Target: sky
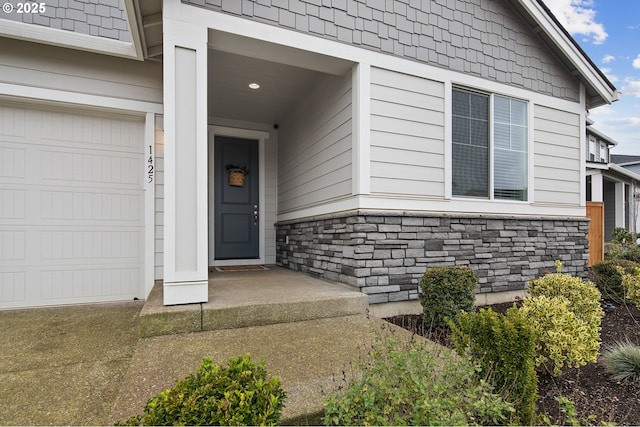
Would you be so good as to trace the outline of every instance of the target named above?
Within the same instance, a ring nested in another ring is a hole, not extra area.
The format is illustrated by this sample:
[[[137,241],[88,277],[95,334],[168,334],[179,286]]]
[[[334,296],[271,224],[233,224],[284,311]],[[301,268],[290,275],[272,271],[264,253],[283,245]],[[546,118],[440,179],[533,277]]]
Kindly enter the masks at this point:
[[[612,154],[625,154],[640,155],[640,0],[544,0],[544,2],[592,60],[604,73],[622,94],[619,100],[610,105],[599,107],[590,111],[589,117],[595,122],[593,127],[618,142],[617,146],[612,150]]]

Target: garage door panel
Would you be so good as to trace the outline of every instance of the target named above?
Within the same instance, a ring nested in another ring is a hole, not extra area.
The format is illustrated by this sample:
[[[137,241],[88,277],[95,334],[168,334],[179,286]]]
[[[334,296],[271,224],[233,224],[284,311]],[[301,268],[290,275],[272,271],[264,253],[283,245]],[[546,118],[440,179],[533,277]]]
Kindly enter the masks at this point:
[[[11,219],[24,219],[26,210],[26,191],[21,189],[3,188],[5,189],[0,189],[0,221]]]
[[[41,274],[40,287],[41,298],[45,303],[54,300],[81,301],[101,299],[99,300],[127,299],[137,297],[139,289],[139,284],[142,279],[142,269],[137,267],[128,267],[123,265],[116,268],[94,267],[43,270]]]
[[[24,302],[26,301],[26,279],[26,273],[21,271],[8,271],[4,272],[0,271],[0,302],[5,306],[9,307],[20,306],[24,306]]]
[[[79,151],[55,150],[42,150],[42,171],[41,176],[44,183],[70,184],[75,186],[89,184],[119,184],[140,186],[142,179],[141,168],[138,167],[140,154],[127,156],[99,153],[88,153]]]
[[[14,137],[21,138],[26,136],[26,110],[21,108],[9,107],[0,106],[0,136]]]
[[[97,149],[106,149],[110,151],[130,151],[139,152],[144,130],[139,125],[139,121],[131,120],[115,119],[107,117],[86,116],[68,113],[46,112],[41,112],[40,140],[50,145],[70,147],[89,147]]]
[[[0,177],[7,178],[25,178],[25,166],[26,150],[21,148],[5,147],[0,147]]]
[[[38,210],[43,220],[88,220],[98,223],[106,222],[131,223],[140,223],[143,219],[143,207],[144,201],[142,196],[139,192],[119,193],[111,193],[88,191],[43,190],[41,194],[41,205]]]
[[[144,264],[144,208],[143,175],[145,165],[142,152],[144,131],[143,122],[112,116],[99,117],[80,113],[56,112],[11,106],[0,106],[0,308],[126,300],[143,296]]]
[[[49,260],[74,260],[79,263],[83,260],[90,260],[94,261],[104,260],[108,262],[115,259],[129,260],[133,259],[142,260],[142,245],[143,233],[136,230],[128,231],[122,230],[114,231],[110,230],[98,231],[80,231],[70,230],[66,231],[52,230],[44,230],[41,235],[42,260],[44,264]]]

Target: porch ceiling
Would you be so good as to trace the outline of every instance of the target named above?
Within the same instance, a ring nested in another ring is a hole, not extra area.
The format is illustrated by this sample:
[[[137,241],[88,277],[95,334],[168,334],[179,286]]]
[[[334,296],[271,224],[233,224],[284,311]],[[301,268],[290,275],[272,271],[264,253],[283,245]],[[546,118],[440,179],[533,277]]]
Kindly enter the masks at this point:
[[[210,117],[274,124],[282,122],[303,96],[311,90],[323,73],[316,71],[217,50],[211,48],[208,53],[208,113]],[[259,83],[260,88],[256,90],[250,89],[248,85],[253,82]]]

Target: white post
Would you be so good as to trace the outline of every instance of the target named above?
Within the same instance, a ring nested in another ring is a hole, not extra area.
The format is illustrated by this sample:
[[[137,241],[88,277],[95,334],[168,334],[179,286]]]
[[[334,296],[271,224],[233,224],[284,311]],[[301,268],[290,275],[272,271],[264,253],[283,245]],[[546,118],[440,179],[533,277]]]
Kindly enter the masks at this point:
[[[208,298],[208,288],[207,171],[207,27],[172,19],[173,14],[166,10],[163,17],[164,65],[165,184],[165,226],[164,271],[164,305],[170,305],[207,302]]]
[[[624,182],[615,182],[615,227],[625,227],[625,205]]]
[[[370,169],[370,137],[371,133],[370,122],[370,113],[371,109],[370,105],[371,89],[370,91],[371,77],[371,68],[369,64],[360,63],[353,67],[352,72],[352,175],[352,194],[357,195],[366,195],[370,194]]]
[[[604,202],[603,193],[603,175],[600,173],[591,175],[591,201],[596,202]]]

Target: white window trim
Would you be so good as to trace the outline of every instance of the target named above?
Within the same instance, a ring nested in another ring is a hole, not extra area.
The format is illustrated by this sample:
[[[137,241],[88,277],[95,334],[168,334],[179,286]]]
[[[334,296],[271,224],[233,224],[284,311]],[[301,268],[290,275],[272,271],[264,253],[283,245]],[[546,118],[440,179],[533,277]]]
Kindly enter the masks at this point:
[[[447,164],[448,170],[446,188],[446,196],[456,201],[466,201],[473,200],[506,203],[527,204],[533,203],[533,145],[533,103],[529,100],[514,96],[510,94],[501,93],[455,84],[451,84],[446,87],[448,91],[446,95],[447,102],[445,103],[447,120],[446,124],[448,127],[446,146]],[[466,197],[453,194],[453,157],[452,153],[453,141],[453,104],[452,99],[454,90],[459,90],[480,93],[478,94],[488,95],[489,99],[489,174],[488,184],[489,186],[489,197],[485,198],[481,197]],[[495,198],[494,193],[494,154],[495,150],[494,131],[495,122],[494,115],[494,102],[495,96],[501,96],[506,98],[520,101],[526,103],[527,107],[527,168],[527,200],[516,200]]]

